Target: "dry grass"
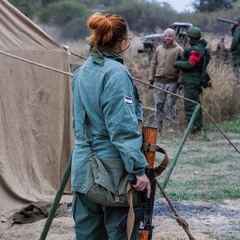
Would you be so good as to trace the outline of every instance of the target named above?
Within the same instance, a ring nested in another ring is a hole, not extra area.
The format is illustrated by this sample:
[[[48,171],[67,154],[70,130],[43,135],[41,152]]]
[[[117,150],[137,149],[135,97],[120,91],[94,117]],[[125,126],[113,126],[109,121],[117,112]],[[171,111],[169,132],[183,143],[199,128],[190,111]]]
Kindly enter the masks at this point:
[[[240,83],[235,77],[232,72],[231,61],[224,63],[219,61],[214,55],[210,64],[209,63],[208,69],[212,79],[212,89],[206,89],[203,94],[202,100],[202,104],[210,115],[214,118],[216,122],[221,122],[225,120],[236,119],[240,114],[240,104],[238,100],[240,96]],[[210,47],[213,51],[216,49],[213,44],[214,41],[213,36],[209,35],[207,41],[208,39]],[[230,36],[226,38],[226,47],[230,47],[231,42],[231,38]]]

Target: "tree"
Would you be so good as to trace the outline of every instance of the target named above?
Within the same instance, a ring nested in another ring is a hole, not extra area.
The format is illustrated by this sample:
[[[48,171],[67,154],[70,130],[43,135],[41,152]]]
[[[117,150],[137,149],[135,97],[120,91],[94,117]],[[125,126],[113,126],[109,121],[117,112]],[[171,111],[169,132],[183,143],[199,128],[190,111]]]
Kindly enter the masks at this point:
[[[49,4],[44,8],[42,8],[42,10],[39,14],[39,18],[42,23],[53,24],[55,24],[59,26],[63,26],[68,23],[72,21],[76,18],[82,17],[86,17],[90,14],[86,6],[79,4],[73,1],[63,0],[65,1],[54,2],[56,3]]]
[[[9,0],[9,2],[13,5],[25,15],[30,18],[33,17],[38,10],[40,6],[39,1],[37,0]]]
[[[124,17],[127,21],[131,30],[137,32],[143,32],[147,34],[152,34],[158,32],[160,27],[164,29],[170,25],[177,18],[176,15],[177,14],[170,6],[166,6],[162,7],[156,3],[131,3],[108,9],[108,12],[118,14]]]
[[[227,9],[233,8],[232,3],[238,1],[236,0],[198,0],[194,2],[196,3],[192,3],[193,8],[198,12],[212,12]]]
[[[57,1],[58,0],[41,0],[41,2],[42,6],[46,6],[46,5]]]

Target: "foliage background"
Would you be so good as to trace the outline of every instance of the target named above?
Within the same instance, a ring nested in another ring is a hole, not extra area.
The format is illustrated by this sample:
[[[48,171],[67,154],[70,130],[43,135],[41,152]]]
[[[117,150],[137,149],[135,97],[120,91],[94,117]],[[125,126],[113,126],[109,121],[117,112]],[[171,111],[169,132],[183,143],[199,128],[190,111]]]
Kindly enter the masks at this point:
[[[58,27],[60,32],[59,37],[63,39],[69,39],[76,40],[80,38],[84,39],[88,35],[88,31],[86,27],[86,23],[88,16],[94,12],[99,11],[103,13],[114,13],[122,15],[128,22],[131,30],[139,35],[140,33],[149,34],[156,33],[166,28],[176,21],[181,22],[191,22],[192,24],[201,28],[203,32],[209,32],[220,35],[224,32],[229,33],[229,24],[224,24],[217,21],[217,17],[221,17],[231,19],[235,16],[239,15],[240,0],[193,0],[192,5],[195,12],[186,12],[180,13],[176,12],[168,2],[152,0],[98,0],[9,0],[13,5],[38,24],[42,23],[53,26]]]

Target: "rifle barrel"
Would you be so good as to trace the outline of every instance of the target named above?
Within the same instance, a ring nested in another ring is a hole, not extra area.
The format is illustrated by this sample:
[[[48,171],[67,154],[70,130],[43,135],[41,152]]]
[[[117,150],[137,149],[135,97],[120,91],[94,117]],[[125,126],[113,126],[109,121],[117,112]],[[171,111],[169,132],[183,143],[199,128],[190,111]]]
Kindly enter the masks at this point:
[[[217,20],[225,23],[233,24],[234,22],[235,21],[223,18],[217,18]]]

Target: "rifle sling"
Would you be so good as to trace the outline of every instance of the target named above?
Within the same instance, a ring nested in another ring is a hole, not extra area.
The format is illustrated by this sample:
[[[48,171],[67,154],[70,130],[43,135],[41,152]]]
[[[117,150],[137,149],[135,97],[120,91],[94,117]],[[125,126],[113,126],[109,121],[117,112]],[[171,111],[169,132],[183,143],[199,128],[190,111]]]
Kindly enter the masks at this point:
[[[169,162],[169,158],[166,151],[164,149],[159,146],[155,144],[145,143],[143,143],[142,148],[143,151],[150,152],[159,152],[165,155],[163,160],[162,161],[158,166],[154,168],[155,177],[158,177],[167,167]]]
[[[135,219],[135,215],[133,205],[133,198],[132,189],[132,185],[129,181],[127,185],[127,190],[126,195],[127,201],[129,205],[129,209],[127,218],[127,222],[126,227],[128,240],[132,239],[131,238],[132,232],[134,227]]]

